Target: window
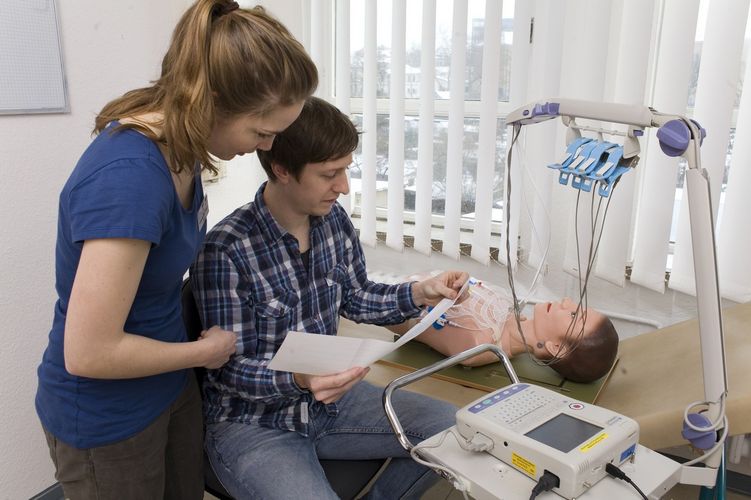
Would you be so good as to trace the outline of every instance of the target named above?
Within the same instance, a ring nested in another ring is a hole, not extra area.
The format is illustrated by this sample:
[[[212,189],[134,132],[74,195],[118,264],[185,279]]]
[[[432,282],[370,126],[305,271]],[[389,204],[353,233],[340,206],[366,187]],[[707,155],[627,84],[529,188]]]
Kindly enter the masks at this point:
[[[398,249],[410,237],[417,250],[427,253],[441,241],[441,251],[455,257],[470,244],[472,257],[486,263],[492,247],[504,251],[503,206],[510,206],[510,251],[535,266],[547,251],[544,241],[550,240],[553,247],[547,260],[550,268],[577,272],[581,267],[574,240],[581,231],[571,229],[576,197],[564,194],[545,166],[559,157],[566,143],[564,126],[548,127],[514,153],[514,159],[532,164],[513,186],[510,204],[505,198],[507,144],[505,116],[522,104],[551,97],[630,103],[639,102],[665,113],[697,116],[710,135],[702,151],[702,165],[710,174],[712,195],[720,239],[729,254],[719,260],[737,290],[751,290],[751,269],[741,276],[730,262],[743,263],[737,248],[751,249],[751,238],[736,226],[751,209],[740,187],[751,181],[751,174],[729,170],[730,163],[751,161],[751,150],[732,138],[744,135],[744,113],[751,124],[751,95],[744,111],[741,76],[745,74],[744,35],[749,6],[743,2],[728,9],[709,9],[707,0],[689,7],[671,2],[528,2],[469,0],[337,0],[334,4],[313,1],[310,8],[332,10],[311,17],[326,26],[316,29],[312,52],[323,72],[321,93],[354,117],[363,133],[353,168],[350,209],[364,243],[373,244],[385,232],[387,245]],[[608,213],[609,224],[597,254],[594,275],[622,285],[629,267],[631,281],[663,292],[667,265],[671,267],[670,288],[693,293],[691,253],[679,160],[664,157],[649,133],[642,138],[638,174],[621,183]],[[727,92],[727,82],[737,82],[736,92]],[[726,141],[721,152],[711,141]],[[333,18],[336,29],[325,29]],[[731,292],[739,297],[751,292]]]
[[[449,123],[452,39],[453,1],[437,0],[436,5],[435,30],[435,49],[432,55],[433,71],[432,98],[434,109],[432,120],[432,186],[430,191],[432,223],[435,229],[433,237],[439,237],[445,216],[448,168],[460,168],[460,207],[461,226],[467,231],[472,227],[476,211],[476,187],[478,183],[478,153],[480,122],[481,96],[485,31],[485,0],[471,0],[467,2],[466,42],[464,46],[463,123],[461,142],[461,165],[450,165],[447,156],[449,137]],[[403,168],[405,235],[409,236],[410,225],[414,223],[417,192],[416,182],[418,159],[419,117],[422,82],[421,67],[424,63],[421,39],[423,1],[406,1],[406,23],[405,50],[400,60],[404,61],[404,120],[403,165],[395,168]],[[376,137],[376,222],[379,232],[385,232],[387,212],[387,195],[390,167],[389,154],[389,136],[392,63],[391,1],[379,1],[377,10],[376,89],[377,104]],[[503,119],[509,108],[511,57],[514,1],[506,0],[503,4],[501,29],[498,35],[499,55],[499,71],[497,95],[490,105],[497,109],[492,179],[484,180],[492,187],[492,212],[493,232],[498,233],[501,229],[505,167],[506,131]],[[351,0],[350,4],[350,75],[351,111],[358,127],[362,130],[365,53],[363,24],[366,17],[364,0]],[[362,143],[355,156],[355,162],[350,171],[354,201],[353,213],[356,225],[360,224],[363,158]],[[469,233],[462,237],[469,242]]]

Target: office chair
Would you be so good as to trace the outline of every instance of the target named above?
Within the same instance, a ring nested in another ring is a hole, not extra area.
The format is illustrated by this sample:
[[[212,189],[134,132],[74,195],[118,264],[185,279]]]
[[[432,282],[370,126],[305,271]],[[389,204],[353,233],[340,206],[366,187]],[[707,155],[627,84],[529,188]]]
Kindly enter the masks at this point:
[[[371,460],[321,460],[321,464],[332,488],[340,498],[346,500],[355,498],[376,475],[387,461],[383,459],[373,459]],[[194,341],[199,337],[202,329],[201,321],[192,291],[190,277],[183,282],[181,294],[182,310],[182,315],[189,341]],[[222,500],[233,500],[232,496],[227,492],[215,474],[207,456],[204,450],[204,469],[205,491]],[[200,387],[205,375],[205,368],[195,368],[196,375]]]

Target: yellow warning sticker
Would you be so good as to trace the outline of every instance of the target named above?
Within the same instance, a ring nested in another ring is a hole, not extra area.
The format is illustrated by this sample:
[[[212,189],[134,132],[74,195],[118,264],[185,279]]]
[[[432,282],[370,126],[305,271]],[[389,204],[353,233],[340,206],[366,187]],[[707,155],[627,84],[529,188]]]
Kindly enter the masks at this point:
[[[587,443],[580,447],[580,451],[584,452],[588,452],[590,450],[598,444],[607,438],[609,436],[605,433],[602,433]]]
[[[533,478],[536,476],[536,465],[528,460],[515,453],[512,452],[512,464],[519,469],[526,473]]]

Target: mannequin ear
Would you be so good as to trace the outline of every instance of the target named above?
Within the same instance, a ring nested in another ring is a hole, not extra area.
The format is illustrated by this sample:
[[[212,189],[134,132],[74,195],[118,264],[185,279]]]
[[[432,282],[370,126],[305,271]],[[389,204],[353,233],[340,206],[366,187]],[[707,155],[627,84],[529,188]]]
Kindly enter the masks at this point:
[[[558,357],[564,357],[566,354],[566,348],[561,349],[560,343],[552,340],[545,341],[544,347],[551,357],[558,355]]]
[[[288,184],[292,176],[287,168],[278,163],[273,162],[271,166],[272,167],[272,171],[276,177],[277,181],[282,184]]]

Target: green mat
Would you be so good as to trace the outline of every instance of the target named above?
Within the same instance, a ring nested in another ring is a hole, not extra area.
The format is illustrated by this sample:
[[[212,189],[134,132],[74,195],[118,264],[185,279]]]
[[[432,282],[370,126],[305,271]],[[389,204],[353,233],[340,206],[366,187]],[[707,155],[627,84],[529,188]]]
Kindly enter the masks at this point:
[[[520,381],[527,382],[543,386],[578,400],[590,403],[595,403],[600,392],[606,383],[612,370],[605,376],[594,382],[585,384],[572,382],[561,377],[550,367],[537,365],[528,355],[518,355],[510,360]],[[478,367],[453,366],[431,375],[458,384],[490,392],[505,386],[511,383],[502,365],[498,362]],[[424,344],[412,340],[383,358],[379,362],[413,371],[445,359],[443,355]]]

